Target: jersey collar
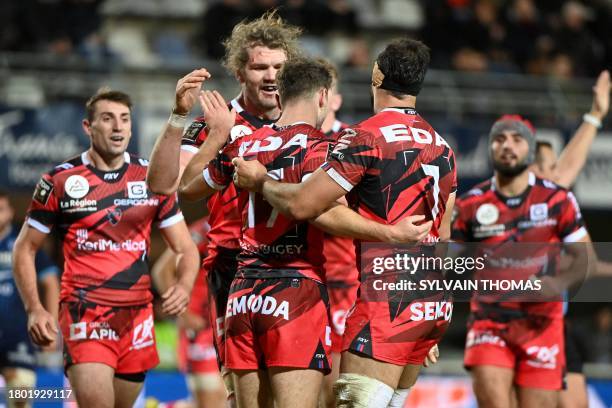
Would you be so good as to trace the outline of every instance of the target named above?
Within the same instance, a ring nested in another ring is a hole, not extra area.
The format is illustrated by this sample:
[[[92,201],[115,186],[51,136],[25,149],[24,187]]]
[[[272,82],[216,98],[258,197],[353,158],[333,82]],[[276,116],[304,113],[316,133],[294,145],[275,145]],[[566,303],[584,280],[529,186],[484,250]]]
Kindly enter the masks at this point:
[[[507,207],[511,208],[515,208],[520,206],[525,200],[530,192],[531,188],[536,184],[536,178],[533,172],[529,172],[528,182],[528,186],[525,191],[518,195],[510,197],[506,196],[500,192],[496,187],[495,177],[493,176],[491,179],[491,189],[496,195]]]
[[[411,115],[418,115],[417,111],[413,108],[407,107],[389,107],[381,110],[381,112],[394,112]]]

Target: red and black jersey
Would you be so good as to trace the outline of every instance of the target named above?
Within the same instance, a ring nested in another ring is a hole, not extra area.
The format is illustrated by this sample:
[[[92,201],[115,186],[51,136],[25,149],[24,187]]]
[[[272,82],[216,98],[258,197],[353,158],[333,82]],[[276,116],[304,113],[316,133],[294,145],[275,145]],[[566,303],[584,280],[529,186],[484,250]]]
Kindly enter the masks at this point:
[[[457,183],[455,158],[452,150],[446,142],[413,108],[387,108],[363,122],[340,133],[335,147],[328,161],[323,167],[330,177],[349,192],[347,199],[350,205],[363,216],[382,223],[392,224],[409,215],[423,215],[434,222],[426,242],[436,242],[439,238],[439,229],[449,195],[455,191]]]
[[[548,243],[575,242],[587,235],[577,201],[572,193],[550,181],[539,178],[530,172],[528,188],[521,195],[514,197],[506,197],[497,190],[493,179],[481,183],[456,200],[452,232],[452,240],[466,242],[481,242],[487,244],[519,243]],[[542,268],[550,268],[557,254],[550,245],[532,245],[521,247],[520,254],[517,254],[518,245],[504,247],[496,245],[490,245],[502,252],[506,264],[519,257],[521,262],[515,261],[512,267],[495,266],[492,259],[487,266],[493,266],[493,271],[498,276],[511,279],[522,278],[545,273]],[[541,311],[547,313],[561,313],[562,307],[560,302],[549,302],[545,304],[534,302],[530,307],[530,312]],[[507,302],[502,306],[514,309],[530,306]],[[479,305],[472,301],[472,310],[479,310]],[[541,258],[545,261],[535,262]],[[489,267],[487,273],[492,271]]]
[[[202,316],[208,315],[208,288],[206,283],[205,272],[202,266],[200,269],[192,290],[189,306],[189,310],[193,313]],[[208,242],[207,235],[210,229],[208,222],[208,217],[203,217],[190,225],[189,230],[192,238],[198,249],[202,261],[206,258]]]
[[[323,261],[322,250],[323,232],[305,222],[299,222],[282,215],[264,199],[261,194],[241,192],[243,230],[240,242],[241,248],[238,276],[247,277],[269,278],[288,277],[306,277],[323,281],[321,269]],[[290,183],[299,183],[307,176],[323,164],[331,142],[318,130],[308,124],[296,124],[288,127],[265,127],[228,145],[223,151],[204,171],[204,178],[209,185],[217,190],[223,188],[232,182],[233,167],[231,161],[234,157],[245,156],[254,156],[267,167],[269,176]]]
[[[240,213],[237,207],[237,200],[238,194],[234,185],[230,183],[226,188],[211,196],[207,202],[209,217],[210,230],[208,234],[209,242],[209,257],[214,257],[217,251],[216,247],[235,249],[239,248],[239,238],[242,225]],[[273,121],[266,121],[250,114],[241,107],[237,99],[233,99],[228,106],[236,110],[236,119],[235,124],[230,133],[230,142],[238,138],[249,135],[266,124],[271,124]],[[208,132],[204,116],[197,118],[186,130],[183,136],[181,149],[191,152],[195,154],[206,139]]]
[[[150,276],[147,261],[152,223],[157,221],[160,228],[168,227],[183,220],[175,195],[169,196],[157,195],[148,190],[145,180],[148,162],[125,153],[125,164],[119,170],[104,172],[92,166],[86,153],[61,164],[48,174],[43,175],[37,186],[27,214],[29,226],[48,234],[52,227],[56,227],[62,237],[65,263],[61,281],[61,301],[85,301],[108,306],[129,306],[145,304],[152,300],[150,289]]]

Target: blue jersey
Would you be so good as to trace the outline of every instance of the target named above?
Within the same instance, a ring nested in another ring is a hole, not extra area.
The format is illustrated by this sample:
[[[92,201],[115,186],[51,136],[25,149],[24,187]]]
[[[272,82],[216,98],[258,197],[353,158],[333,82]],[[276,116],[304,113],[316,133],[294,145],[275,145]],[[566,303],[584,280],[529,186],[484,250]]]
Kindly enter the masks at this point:
[[[0,239],[0,344],[10,340],[11,338],[24,331],[27,326],[27,316],[13,277],[12,264],[12,253],[19,229],[12,227],[10,231],[5,237]],[[39,251],[36,255],[35,262],[37,277],[39,281],[49,274],[58,275],[59,271],[57,267],[43,251]],[[27,329],[24,334],[27,336]]]

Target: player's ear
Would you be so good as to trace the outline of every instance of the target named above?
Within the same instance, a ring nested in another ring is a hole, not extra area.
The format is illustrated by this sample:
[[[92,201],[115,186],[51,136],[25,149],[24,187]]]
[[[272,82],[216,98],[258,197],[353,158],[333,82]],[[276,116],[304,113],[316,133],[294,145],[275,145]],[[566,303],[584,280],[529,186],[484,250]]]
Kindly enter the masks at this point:
[[[325,107],[328,102],[329,94],[329,90],[326,88],[321,88],[318,94],[319,94],[319,107]]]
[[[279,109],[280,110],[282,111],[282,106],[280,98],[280,95],[277,93],[275,96],[276,102]]]
[[[330,107],[334,112],[339,110],[342,104],[342,95],[338,93],[335,93],[333,96]]]
[[[91,124],[89,120],[87,119],[83,119],[82,122],[82,127],[85,133],[89,136],[90,136],[91,132]]]

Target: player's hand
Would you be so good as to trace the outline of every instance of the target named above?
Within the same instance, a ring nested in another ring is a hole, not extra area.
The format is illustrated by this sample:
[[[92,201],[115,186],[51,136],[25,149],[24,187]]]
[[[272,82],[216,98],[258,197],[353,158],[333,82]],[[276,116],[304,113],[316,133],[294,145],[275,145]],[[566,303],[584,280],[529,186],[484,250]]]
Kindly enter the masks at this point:
[[[235,158],[231,161],[235,168],[233,179],[235,185],[240,188],[255,192],[260,192],[264,181],[267,176],[267,171],[266,167],[256,160],[245,160],[242,158]]]
[[[207,322],[203,317],[189,311],[187,311],[178,317],[177,322],[178,327],[185,330],[191,330],[197,332],[203,329],[207,326]]]
[[[606,116],[609,110],[610,96],[611,84],[609,71],[605,70],[600,73],[600,74],[593,88],[593,100],[590,114],[601,120]]]
[[[52,345],[56,341],[58,330],[54,317],[42,307],[41,307],[28,313],[28,333],[35,344],[43,347]]]
[[[389,238],[389,243],[405,243],[418,242],[424,239],[429,233],[432,227],[433,223],[431,220],[418,225],[417,224],[425,219],[425,215],[413,215],[405,218],[391,227],[391,234]]]
[[[180,115],[188,115],[196,102],[203,82],[211,77],[210,73],[205,68],[201,68],[195,70],[183,77],[177,82],[175,96],[175,102],[173,112]]]
[[[163,313],[170,315],[178,315],[184,312],[187,308],[190,298],[190,290],[183,285],[179,283],[173,285],[161,296],[162,300],[162,309]]]
[[[566,289],[563,284],[559,282],[559,280],[554,277],[550,276],[543,276],[537,278],[533,276],[528,279],[533,280],[539,280],[541,289],[537,293],[538,297],[538,301],[561,301],[563,297],[563,294]]]
[[[207,127],[212,131],[218,131],[209,133],[209,138],[213,137],[213,133],[224,137],[220,142],[225,143],[235,122],[236,117],[236,113],[235,109],[229,109],[224,99],[220,93],[216,91],[201,91],[199,95],[200,104],[205,117]]]
[[[425,367],[429,367],[429,366],[437,363],[439,356],[439,350],[437,345],[434,345],[429,351],[426,358],[425,359],[423,365]]]

